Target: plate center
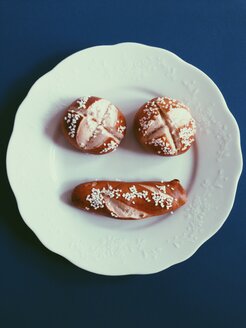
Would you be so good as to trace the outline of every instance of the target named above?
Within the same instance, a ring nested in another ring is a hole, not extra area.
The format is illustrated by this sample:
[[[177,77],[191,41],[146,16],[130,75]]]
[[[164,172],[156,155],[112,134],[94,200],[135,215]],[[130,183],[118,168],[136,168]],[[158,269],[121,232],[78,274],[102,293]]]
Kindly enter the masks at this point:
[[[93,155],[80,153],[67,144],[67,143],[57,126],[53,126],[56,142],[51,145],[50,156],[50,163],[51,175],[59,190],[64,192],[73,188],[76,184],[91,180],[101,179],[112,180],[140,181],[155,180],[166,180],[179,179],[186,189],[190,189],[195,171],[196,153],[195,146],[184,154],[173,157],[163,157],[150,153],[143,149],[136,139],[134,134],[133,123],[134,117],[137,110],[143,103],[157,95],[147,89],[128,87],[116,89],[100,91],[97,95],[111,100],[114,104],[120,108],[126,117],[127,123],[127,132],[126,136],[116,151],[106,155]],[[58,117],[62,115],[62,110],[57,112]],[[59,119],[57,123],[59,126]]]

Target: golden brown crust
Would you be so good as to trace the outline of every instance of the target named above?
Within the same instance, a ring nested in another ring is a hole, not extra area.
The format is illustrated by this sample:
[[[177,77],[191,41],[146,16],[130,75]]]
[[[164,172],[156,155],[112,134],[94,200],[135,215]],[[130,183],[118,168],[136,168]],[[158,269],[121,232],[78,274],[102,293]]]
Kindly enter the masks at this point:
[[[168,97],[156,97],[147,102],[139,108],[135,116],[134,125],[135,134],[140,144],[147,150],[162,156],[172,156],[179,155],[187,151],[194,142],[196,129],[195,122],[191,115],[188,107],[177,100],[172,99]],[[185,119],[180,116],[181,113],[185,118]]]
[[[71,145],[80,151],[85,153],[98,154],[100,155],[109,153],[117,148],[124,137],[126,132],[126,121],[122,112],[108,101],[98,97],[84,97],[76,99],[71,105],[70,104],[64,113],[61,122],[61,129],[64,136]],[[88,135],[90,137],[82,144],[79,143],[78,133]],[[98,119],[98,113],[101,109],[104,113],[100,119]],[[92,110],[92,106],[100,102],[101,100],[102,106],[99,105]],[[109,119],[111,112],[114,119],[112,123]],[[87,121],[86,125],[80,129],[82,123],[85,123],[85,119]],[[93,141],[95,138],[97,142],[93,146]],[[103,142],[98,142],[99,137]]]
[[[141,182],[102,181],[93,181],[81,184],[75,187],[72,193],[72,203],[78,208],[99,214],[121,219],[141,219],[154,216],[162,215],[175,210],[186,203],[187,197],[186,192],[178,180],[173,180],[168,182],[159,182],[155,181]]]

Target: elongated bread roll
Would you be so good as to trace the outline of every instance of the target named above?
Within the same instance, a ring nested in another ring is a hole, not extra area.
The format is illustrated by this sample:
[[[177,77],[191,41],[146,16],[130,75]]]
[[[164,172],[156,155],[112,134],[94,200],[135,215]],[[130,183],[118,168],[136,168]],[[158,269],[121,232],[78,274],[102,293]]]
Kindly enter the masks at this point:
[[[81,184],[75,187],[72,193],[72,201],[75,206],[83,210],[91,211],[99,214],[121,219],[129,219],[136,220],[164,214],[175,210],[186,203],[187,197],[186,192],[177,179],[167,182],[158,182],[154,181],[148,182],[132,182],[110,181],[94,181]]]

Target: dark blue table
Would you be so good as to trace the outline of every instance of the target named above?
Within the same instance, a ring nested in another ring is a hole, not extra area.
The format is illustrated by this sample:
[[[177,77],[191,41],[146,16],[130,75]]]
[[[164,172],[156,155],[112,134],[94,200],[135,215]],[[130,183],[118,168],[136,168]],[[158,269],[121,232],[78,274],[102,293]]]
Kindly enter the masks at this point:
[[[246,68],[245,54],[246,50],[246,0],[145,1],[129,0],[81,0],[0,0],[0,63],[1,67],[0,84],[0,154],[1,158],[0,173],[0,327],[183,327],[217,327],[246,327],[246,232],[245,204],[246,184],[245,173],[241,178],[234,207],[222,229],[189,260],[160,273],[148,276],[104,277],[86,272],[74,266],[64,259],[47,250],[24,223],[20,216],[6,177],[5,160],[7,145],[12,129],[16,110],[35,80],[49,70],[61,60],[76,51],[91,46],[103,44],[112,44],[124,41],[134,41],[165,48],[172,51],[207,73],[219,87],[224,95],[230,109],[240,125],[243,151],[245,151],[245,137],[246,111],[245,100],[246,80],[245,76]]]

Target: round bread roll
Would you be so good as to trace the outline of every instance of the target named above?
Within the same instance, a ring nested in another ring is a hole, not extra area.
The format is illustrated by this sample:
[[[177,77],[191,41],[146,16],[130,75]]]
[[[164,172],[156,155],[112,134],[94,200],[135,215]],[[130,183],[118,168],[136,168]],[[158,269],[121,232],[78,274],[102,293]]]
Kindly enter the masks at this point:
[[[138,141],[147,149],[161,156],[172,156],[181,154],[187,151],[191,146],[195,139],[196,127],[195,122],[191,115],[190,110],[187,106],[177,100],[166,97],[156,97],[143,105],[138,111],[135,117],[135,130]]]
[[[81,97],[74,101],[66,110],[62,120],[62,130],[65,137],[71,145],[83,152],[102,155],[116,150],[126,133],[126,121],[124,116],[118,108],[105,99],[92,96],[88,97]]]

